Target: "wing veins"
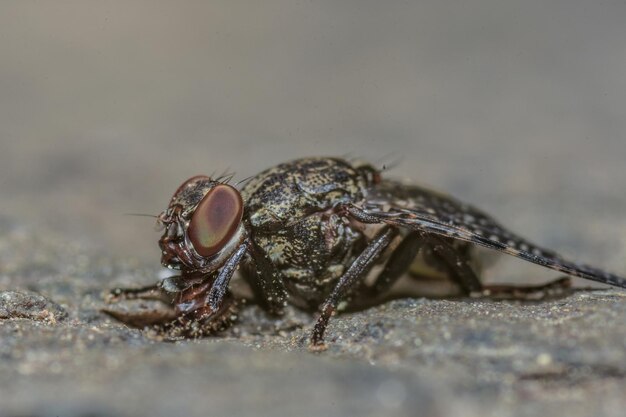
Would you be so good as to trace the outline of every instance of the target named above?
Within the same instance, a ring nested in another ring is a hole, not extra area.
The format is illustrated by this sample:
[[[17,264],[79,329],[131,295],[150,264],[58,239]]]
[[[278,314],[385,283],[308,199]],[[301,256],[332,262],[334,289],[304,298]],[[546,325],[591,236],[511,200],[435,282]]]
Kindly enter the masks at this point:
[[[496,221],[476,208],[448,197],[417,186],[402,184],[386,180],[378,189],[373,189],[362,210],[369,215],[377,217],[383,222],[393,225],[431,233],[468,242],[505,253],[536,264],[570,275],[624,288],[626,288],[626,279],[591,266],[566,260],[555,252],[542,248],[527,240],[518,236],[499,225]],[[464,218],[472,218],[474,222],[463,222]]]

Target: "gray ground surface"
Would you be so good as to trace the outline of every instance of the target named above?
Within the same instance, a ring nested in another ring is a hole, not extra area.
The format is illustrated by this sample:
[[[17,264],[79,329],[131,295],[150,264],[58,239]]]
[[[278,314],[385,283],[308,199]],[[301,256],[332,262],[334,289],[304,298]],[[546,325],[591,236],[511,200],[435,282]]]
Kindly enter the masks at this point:
[[[240,180],[282,160],[307,155],[350,155],[369,159],[379,166],[402,162],[384,175],[410,178],[446,191],[484,209],[522,235],[573,258],[626,275],[626,117],[625,2],[571,0],[477,0],[300,2],[296,1],[134,2],[102,0],[95,2],[0,2],[0,391],[0,416],[244,415],[449,416],[623,416],[626,405],[626,296],[618,290],[578,293],[560,300],[526,304],[472,300],[401,299],[365,311],[336,317],[329,328],[330,349],[322,354],[309,353],[302,344],[311,327],[310,316],[293,311],[284,321],[274,322],[253,306],[242,312],[240,324],[219,338],[165,343],[150,333],[127,328],[101,314],[103,292],[114,286],[150,284],[162,276],[151,219],[122,215],[129,212],[158,213],[181,181],[193,175],[233,169]],[[541,282],[556,275],[524,262],[504,259],[484,272],[486,282]]]
[[[240,323],[219,337],[195,341],[164,342],[153,332],[130,329],[102,315],[104,288],[151,282],[159,270],[100,256],[61,237],[17,227],[4,230],[0,254],[2,262],[2,287],[12,289],[0,292],[0,402],[3,415],[157,415],[360,415],[495,416],[518,415],[621,416],[626,406],[626,293],[616,290],[581,292],[560,300],[525,304],[475,300],[439,300],[417,299],[397,300],[363,312],[341,315],[333,320],[328,332],[329,350],[318,355],[307,351],[305,342],[312,323],[309,316],[292,310],[284,320],[273,321],[252,305],[241,313]]]

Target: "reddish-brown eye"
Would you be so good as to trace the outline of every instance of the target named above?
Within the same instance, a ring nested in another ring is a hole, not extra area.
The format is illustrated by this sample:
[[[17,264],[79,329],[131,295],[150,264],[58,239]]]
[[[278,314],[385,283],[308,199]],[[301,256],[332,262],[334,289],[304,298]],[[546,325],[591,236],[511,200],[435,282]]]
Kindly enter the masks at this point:
[[[229,185],[221,184],[211,189],[200,202],[192,216],[188,229],[188,236],[198,254],[205,257],[211,256],[218,252],[233,236],[237,231],[243,215],[243,201],[238,191]]]

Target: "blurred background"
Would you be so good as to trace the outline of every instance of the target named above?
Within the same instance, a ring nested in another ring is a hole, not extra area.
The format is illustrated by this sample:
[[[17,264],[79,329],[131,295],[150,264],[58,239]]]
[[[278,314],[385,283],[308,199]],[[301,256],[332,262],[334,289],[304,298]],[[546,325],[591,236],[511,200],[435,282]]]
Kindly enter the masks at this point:
[[[128,212],[159,213],[181,181],[195,174],[231,169],[241,179],[286,159],[311,155],[348,155],[371,160],[379,166],[401,160],[388,176],[407,177],[444,190],[481,207],[526,236],[568,254],[622,273],[626,270],[626,4],[622,1],[534,0],[507,2],[493,0],[373,1],[105,1],[20,1],[0,2],[0,231],[20,229],[32,233],[56,233],[109,254],[158,264],[157,236],[151,219],[123,215]]]

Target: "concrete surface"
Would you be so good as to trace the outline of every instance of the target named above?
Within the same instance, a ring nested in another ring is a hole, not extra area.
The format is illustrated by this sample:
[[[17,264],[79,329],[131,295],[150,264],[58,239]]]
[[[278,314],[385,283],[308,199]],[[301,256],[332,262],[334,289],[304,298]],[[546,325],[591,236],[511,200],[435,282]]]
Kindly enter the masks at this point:
[[[159,213],[179,183],[194,174],[233,169],[240,180],[284,159],[308,155],[350,155],[366,158],[381,166],[401,160],[387,175],[411,178],[449,192],[484,209],[526,237],[580,260],[626,275],[626,113],[625,6],[623,2],[548,1],[304,2],[101,2],[1,2],[0,13],[0,416],[336,415],[513,416],[622,416],[626,407],[626,299],[622,290],[577,293],[564,299],[533,304],[427,299],[398,300],[365,311],[336,317],[329,328],[330,349],[322,354],[309,354],[302,345],[312,318],[293,310],[285,321],[274,322],[252,306],[242,313],[241,323],[219,338],[168,343],[140,330],[129,329],[101,314],[103,291],[114,286],[147,284],[162,276],[151,219],[123,215],[130,212]],[[555,275],[520,261],[503,259],[484,273],[490,282],[539,282]]]
[[[476,416],[487,415],[624,415],[626,380],[626,293],[616,290],[583,292],[555,301],[522,304],[487,301],[409,299],[394,301],[362,312],[340,315],[332,321],[328,332],[329,350],[318,355],[308,352],[305,343],[312,325],[310,316],[292,310],[284,320],[274,321],[253,305],[242,311],[239,324],[218,337],[193,341],[163,342],[156,334],[128,328],[100,313],[104,287],[149,282],[159,271],[101,257],[58,236],[35,237],[18,227],[4,234],[0,257],[3,261],[2,287],[14,289],[0,292],[0,396],[3,415],[154,415],[372,415]]]

